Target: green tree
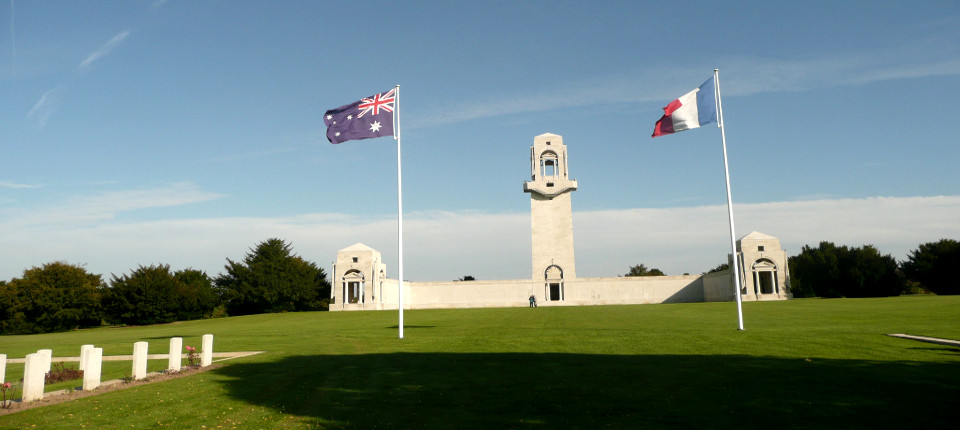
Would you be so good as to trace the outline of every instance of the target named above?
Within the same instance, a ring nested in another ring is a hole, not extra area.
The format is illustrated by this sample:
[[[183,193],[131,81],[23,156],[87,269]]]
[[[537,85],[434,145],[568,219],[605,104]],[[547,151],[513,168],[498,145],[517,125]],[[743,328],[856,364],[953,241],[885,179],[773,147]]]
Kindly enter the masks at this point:
[[[174,273],[174,277],[181,285],[180,293],[178,299],[180,306],[178,313],[178,320],[191,320],[209,317],[216,307],[220,305],[221,301],[212,279],[203,271],[188,268]]]
[[[113,323],[133,325],[144,325],[166,323],[176,321],[176,306],[175,299],[177,283],[168,265],[158,265],[144,266],[140,265],[128,275],[112,276],[110,288],[104,298],[104,307],[107,314],[107,320]]]
[[[330,285],[322,268],[292,253],[292,247],[281,239],[273,238],[260,243],[247,254],[241,263],[227,259],[226,270],[215,279],[215,284],[224,300],[229,315],[241,315],[274,312],[321,310],[327,309],[329,301]]]
[[[192,269],[171,272],[169,265],[158,264],[149,266],[140,266],[128,275],[112,276],[111,286],[103,298],[104,306],[110,322],[132,325],[144,325],[186,320],[199,319],[211,313],[218,304],[219,299],[210,279],[204,272]]]
[[[730,269],[730,265],[727,263],[722,263],[705,273],[714,273]]]
[[[15,278],[0,287],[0,304],[4,309],[0,315],[0,332],[10,334],[22,334],[64,331],[84,327],[98,326],[102,324],[101,292],[104,285],[99,275],[89,273],[81,266],[60,262],[53,262],[40,266],[25,270],[21,278]]]
[[[907,260],[902,263],[901,268],[907,279],[917,282],[924,288],[937,294],[946,295],[960,294],[960,282],[957,281],[956,272],[960,265],[960,242],[950,239],[942,239],[939,241],[920,244],[918,249],[910,252]]]
[[[627,277],[652,276],[665,276],[664,272],[657,268],[649,269],[643,264],[638,264],[640,265],[631,266],[628,273],[624,275]]]
[[[788,259],[791,275],[791,291],[795,297],[879,297],[899,295],[903,291],[905,283],[899,274],[896,260],[891,255],[882,255],[873,245],[866,245],[861,248],[850,248],[823,241],[816,249],[805,245],[799,254]]]

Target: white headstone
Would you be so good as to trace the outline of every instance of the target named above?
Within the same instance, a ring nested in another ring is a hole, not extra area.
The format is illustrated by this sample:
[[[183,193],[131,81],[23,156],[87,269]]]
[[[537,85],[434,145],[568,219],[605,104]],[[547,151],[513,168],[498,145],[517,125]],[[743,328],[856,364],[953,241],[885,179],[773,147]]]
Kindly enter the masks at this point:
[[[168,362],[168,370],[180,371],[181,367],[182,355],[182,337],[175,337],[170,339],[169,355]]]
[[[24,402],[42,399],[45,381],[44,377],[45,373],[45,369],[44,358],[38,353],[33,353],[26,356],[25,360],[23,386],[22,387],[22,400]]]
[[[201,366],[208,366],[212,363],[213,345],[213,334],[206,334],[202,336],[202,345]]]
[[[43,357],[44,373],[49,373],[51,369],[52,357],[52,349],[41,349],[36,352],[42,357]]]
[[[0,384],[4,383],[5,382],[6,360],[6,354],[0,354]]]
[[[101,378],[102,348],[94,348],[87,354],[87,360],[84,366],[83,382],[82,387],[85,391],[93,390],[100,386]]]
[[[87,355],[94,347],[94,345],[88,344],[82,346],[81,345],[79,370],[84,370],[84,368],[85,364],[84,363]]]
[[[133,363],[132,376],[134,380],[139,380],[145,378],[146,374],[147,366],[148,342],[143,341],[134,343],[133,358]]]

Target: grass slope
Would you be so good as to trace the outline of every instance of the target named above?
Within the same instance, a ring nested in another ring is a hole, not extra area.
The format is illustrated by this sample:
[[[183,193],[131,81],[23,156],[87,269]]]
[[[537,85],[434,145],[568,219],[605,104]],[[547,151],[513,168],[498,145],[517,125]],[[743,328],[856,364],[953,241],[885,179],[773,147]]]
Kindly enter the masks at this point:
[[[732,303],[583,307],[560,307],[406,311],[405,340],[397,339],[396,312],[300,313],[249,316],[144,327],[106,328],[57,334],[0,337],[0,351],[16,358],[43,347],[53,347],[55,356],[76,355],[83,343],[102,346],[106,355],[130,354],[134,341],[149,340],[151,353],[166,353],[167,337],[183,336],[185,345],[196,345],[204,333],[214,333],[217,351],[266,350],[265,354],[237,360],[222,368],[176,380],[151,384],[0,417],[0,428],[401,428],[638,428],[642,427],[757,428],[952,428],[960,398],[960,349],[887,337],[885,333],[905,333],[960,339],[960,297],[904,297],[881,299],[800,300],[744,304],[746,331],[737,331],[735,307]],[[130,364],[124,362],[104,378],[127,376]],[[8,380],[22,373],[22,366],[8,365]]]

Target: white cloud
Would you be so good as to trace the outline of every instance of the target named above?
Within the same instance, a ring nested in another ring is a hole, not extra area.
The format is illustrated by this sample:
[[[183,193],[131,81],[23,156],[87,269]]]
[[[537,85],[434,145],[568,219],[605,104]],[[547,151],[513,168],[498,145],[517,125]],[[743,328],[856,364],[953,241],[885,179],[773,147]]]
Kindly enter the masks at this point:
[[[6,181],[0,181],[0,188],[21,189],[26,189],[41,188],[41,186],[39,185],[23,184]]]
[[[91,212],[91,207],[101,202],[114,211],[174,205],[206,200],[217,197],[183,184],[185,193],[146,190],[99,195],[56,208],[57,219],[74,211],[81,222],[71,223],[0,221],[0,237],[6,254],[0,260],[0,280],[19,275],[26,268],[57,260],[87,264],[88,270],[105,275],[127,273],[140,264],[168,263],[175,269],[193,267],[217,275],[228,258],[241,259],[255,243],[277,236],[293,244],[295,252],[329,270],[337,251],[360,241],[382,252],[391,277],[397,276],[397,221],[394,215],[363,217],[334,213],[268,218],[243,218],[171,219],[142,222],[115,222],[107,210]],[[738,238],[756,230],[779,237],[790,255],[795,255],[804,244],[815,245],[822,240],[853,246],[871,244],[901,260],[920,243],[947,238],[960,238],[960,196],[895,197],[744,204],[734,206]],[[725,261],[730,247],[725,206],[574,212],[577,272],[581,277],[612,276],[625,273],[630,265],[641,263],[675,274],[703,272]],[[442,212],[407,213],[404,220],[405,278],[419,281],[450,280],[469,274],[481,279],[513,279],[530,277],[530,219],[528,213]],[[33,214],[43,219],[43,210]]]
[[[754,230],[778,237],[790,256],[797,254],[803,245],[815,246],[822,240],[851,246],[874,245],[882,252],[901,260],[920,243],[947,238],[960,239],[960,227],[956,214],[960,212],[960,196],[938,196],[934,197],[883,197],[746,204],[734,204],[737,239]],[[578,274],[582,276],[599,276],[625,270],[629,265],[643,263],[650,267],[658,267],[670,274],[700,273],[726,261],[726,254],[730,252],[730,238],[725,205],[687,208],[644,209],[584,212],[575,213],[575,238],[577,245]]]
[[[117,34],[94,52],[88,55],[86,59],[81,62],[78,68],[82,69],[87,68],[94,62],[110,53],[130,34],[129,30]]]

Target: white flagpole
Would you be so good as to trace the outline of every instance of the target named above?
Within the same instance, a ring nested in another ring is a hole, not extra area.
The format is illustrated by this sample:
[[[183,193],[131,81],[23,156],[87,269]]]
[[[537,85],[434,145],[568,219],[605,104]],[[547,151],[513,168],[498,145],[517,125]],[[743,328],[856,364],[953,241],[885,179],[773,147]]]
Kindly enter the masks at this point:
[[[739,273],[738,256],[736,250],[736,244],[734,222],[730,184],[726,145],[722,111],[722,104],[720,94],[719,75],[719,69],[714,69],[715,89],[718,117],[718,125],[721,130],[723,152],[726,186],[728,213],[730,232],[732,263],[731,271],[732,270],[735,282],[735,296],[737,305],[738,319],[738,330],[744,330],[743,324],[741,290]]]
[[[401,158],[400,108],[399,110],[399,84],[396,84],[395,107],[394,137],[397,142],[398,201],[398,237],[399,259],[398,303],[399,315],[399,339],[403,339],[404,322],[403,317],[404,264],[403,255],[403,244],[402,189]]]

